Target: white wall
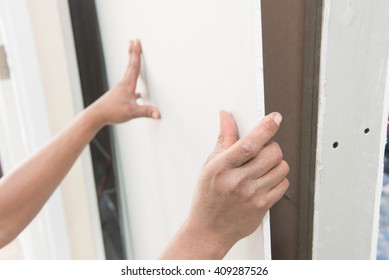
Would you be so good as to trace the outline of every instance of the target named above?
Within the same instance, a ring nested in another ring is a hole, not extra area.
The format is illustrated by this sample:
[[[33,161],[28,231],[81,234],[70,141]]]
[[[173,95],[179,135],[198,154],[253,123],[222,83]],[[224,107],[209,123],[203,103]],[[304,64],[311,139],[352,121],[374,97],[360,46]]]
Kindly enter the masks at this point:
[[[143,56],[142,77],[148,87],[148,93],[143,92],[144,100],[159,107],[162,114],[162,121],[137,120],[116,127],[117,152],[121,169],[125,220],[130,223],[127,232],[128,248],[136,259],[157,258],[188,213],[193,192],[201,166],[215,145],[218,133],[218,111],[223,108],[232,111],[237,121],[241,136],[249,131],[263,114],[262,56],[259,1],[211,1],[199,0],[181,1],[177,0],[159,1],[155,0],[121,1],[96,0],[109,82],[112,87],[120,78],[127,63],[127,50],[130,39],[140,38],[143,46]],[[230,258],[264,258],[269,239],[264,237],[262,227],[257,232],[234,248]]]

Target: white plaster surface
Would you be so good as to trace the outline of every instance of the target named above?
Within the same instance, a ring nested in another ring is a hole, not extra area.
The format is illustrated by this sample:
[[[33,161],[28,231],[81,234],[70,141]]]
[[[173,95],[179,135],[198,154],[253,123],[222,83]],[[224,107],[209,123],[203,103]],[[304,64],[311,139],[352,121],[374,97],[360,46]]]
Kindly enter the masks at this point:
[[[141,38],[143,52],[142,78],[148,89],[143,101],[158,106],[162,113],[162,121],[136,120],[116,127],[117,151],[124,186],[125,215],[129,222],[130,230],[126,232],[126,238],[131,241],[128,247],[133,253],[132,257],[138,259],[152,259],[158,256],[186,217],[191,203],[192,196],[201,167],[216,143],[218,132],[218,110],[223,109],[230,110],[236,118],[241,136],[249,131],[263,114],[262,60],[260,56],[260,67],[256,67],[255,33],[252,1],[216,1],[194,0],[186,1],[172,0],[162,1],[152,0],[112,1],[96,0],[110,87],[119,80],[127,63],[127,47],[130,39]],[[238,244],[229,258],[246,259],[264,258],[264,241],[263,232],[261,228],[254,235]],[[256,33],[261,31],[258,25]]]
[[[334,1],[326,0],[325,4],[322,40],[322,59],[320,85],[319,129],[317,163],[317,180],[315,197],[314,246],[313,256],[317,259],[375,259],[376,253],[380,196],[382,184],[383,154],[384,142],[386,135],[386,124],[388,105],[388,59],[389,37],[388,29],[389,23],[389,2],[380,0],[366,1],[362,0],[342,1]],[[337,148],[332,148],[335,141],[339,144]],[[369,133],[363,132],[368,128]]]

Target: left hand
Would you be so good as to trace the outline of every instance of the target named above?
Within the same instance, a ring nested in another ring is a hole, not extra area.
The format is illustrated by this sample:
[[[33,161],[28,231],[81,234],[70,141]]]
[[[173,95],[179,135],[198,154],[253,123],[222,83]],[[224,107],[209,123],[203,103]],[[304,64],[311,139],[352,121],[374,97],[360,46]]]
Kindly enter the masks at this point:
[[[107,92],[91,105],[95,110],[98,115],[102,125],[117,124],[125,122],[135,118],[143,117],[147,117],[155,119],[160,119],[161,117],[160,111],[155,107],[148,105],[139,105],[136,100],[141,97],[140,94],[135,92],[138,77],[140,72],[141,58],[141,47],[139,39],[134,41],[130,41],[129,55],[130,57],[128,66],[122,79],[118,84]]]

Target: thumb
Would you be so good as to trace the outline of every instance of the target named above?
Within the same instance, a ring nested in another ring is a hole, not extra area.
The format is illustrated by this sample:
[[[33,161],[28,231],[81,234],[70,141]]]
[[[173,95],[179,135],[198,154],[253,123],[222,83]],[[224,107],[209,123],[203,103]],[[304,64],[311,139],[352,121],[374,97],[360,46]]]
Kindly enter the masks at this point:
[[[220,130],[217,143],[215,150],[215,153],[218,153],[226,149],[235,143],[238,139],[238,133],[236,124],[234,118],[231,113],[230,113],[226,111],[222,110],[219,112],[220,120]]]
[[[158,108],[148,105],[144,105],[140,106],[137,106],[134,111],[134,118],[145,117],[147,117],[155,119],[159,119],[161,118],[161,114]]]

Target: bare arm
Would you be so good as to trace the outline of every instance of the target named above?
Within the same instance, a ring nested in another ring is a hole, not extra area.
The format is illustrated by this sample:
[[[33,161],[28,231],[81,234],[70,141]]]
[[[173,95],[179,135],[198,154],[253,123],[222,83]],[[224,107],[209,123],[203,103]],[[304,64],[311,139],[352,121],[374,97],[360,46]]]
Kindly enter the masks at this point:
[[[220,133],[216,147],[206,162],[201,173],[189,216],[160,258],[165,259],[222,259],[236,242],[254,232],[262,222],[263,218],[270,207],[280,199],[290,185],[286,177],[289,171],[289,166],[282,158],[281,148],[275,142],[271,142],[271,138],[276,134],[281,120],[281,114],[273,113],[267,116],[249,133],[239,140],[235,122],[231,114],[221,111],[220,116]]]
[[[136,101],[140,97],[135,91],[137,78],[140,70],[140,55],[141,49],[139,41],[130,42],[130,60],[123,79],[112,89],[78,115],[72,123],[47,144],[18,167],[0,180],[0,249],[15,238],[28,224],[36,215],[60,183],[85,147],[102,127],[106,125],[124,122],[139,117],[151,117],[155,119],[161,118],[159,110],[150,106],[139,106]]]

